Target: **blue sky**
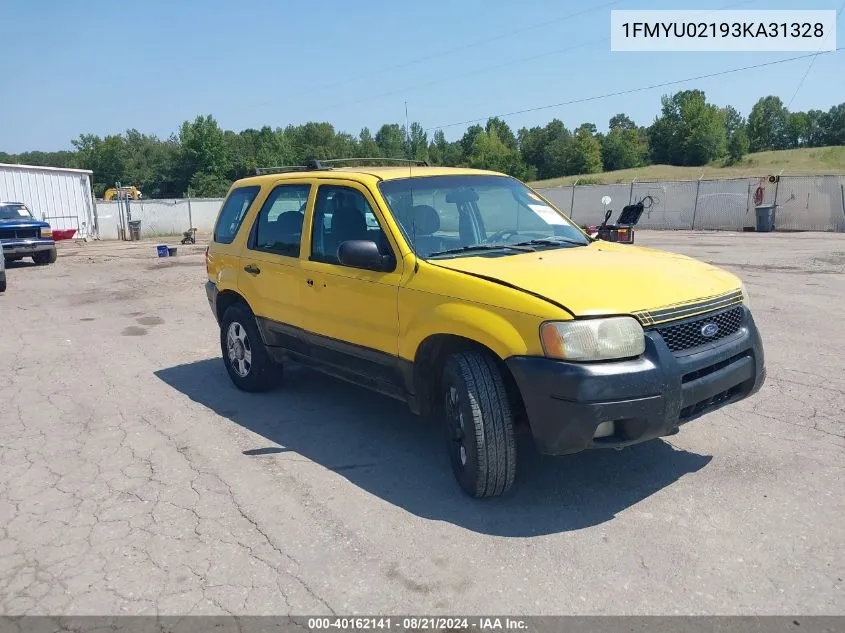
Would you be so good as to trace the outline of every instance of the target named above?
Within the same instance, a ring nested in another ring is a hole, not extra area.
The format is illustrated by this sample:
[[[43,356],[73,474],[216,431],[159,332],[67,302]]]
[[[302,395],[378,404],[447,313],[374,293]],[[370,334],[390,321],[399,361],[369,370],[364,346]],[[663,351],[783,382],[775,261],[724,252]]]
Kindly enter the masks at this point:
[[[663,0],[594,0],[583,2],[536,0],[429,0],[421,2],[241,0],[231,1],[109,1],[1,0],[0,15],[6,46],[0,60],[3,97],[0,101],[0,151],[64,150],[79,133],[117,134],[131,127],[166,138],[183,120],[210,113],[227,129],[294,124],[314,120],[329,121],[342,130],[357,134],[364,125],[374,130],[384,122],[404,122],[404,103],[407,99],[410,117],[427,128],[794,56],[801,53],[625,53],[609,51],[610,9],[796,9],[839,9],[843,0],[698,0],[694,3]],[[744,115],[761,95],[776,94],[788,103],[810,63],[806,60],[660,89],[508,117],[512,128],[542,124],[557,116],[570,128],[588,120],[604,130],[611,115],[623,111],[640,124],[649,124],[658,112],[661,94],[685,88],[702,88],[711,102],[735,105]],[[845,52],[818,56],[791,109],[827,108],[845,100]],[[446,128],[447,139],[459,138],[465,127]],[[837,26],[845,30],[845,14]]]

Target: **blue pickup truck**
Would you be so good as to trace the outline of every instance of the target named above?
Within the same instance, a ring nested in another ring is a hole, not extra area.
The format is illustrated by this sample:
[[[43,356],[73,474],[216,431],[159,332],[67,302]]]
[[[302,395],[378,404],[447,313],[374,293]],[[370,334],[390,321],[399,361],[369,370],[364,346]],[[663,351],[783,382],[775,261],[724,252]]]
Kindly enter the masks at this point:
[[[0,202],[0,241],[5,262],[15,261],[29,256],[38,264],[47,264],[54,263],[57,258],[56,246],[49,223],[36,219],[25,203],[15,202]]]

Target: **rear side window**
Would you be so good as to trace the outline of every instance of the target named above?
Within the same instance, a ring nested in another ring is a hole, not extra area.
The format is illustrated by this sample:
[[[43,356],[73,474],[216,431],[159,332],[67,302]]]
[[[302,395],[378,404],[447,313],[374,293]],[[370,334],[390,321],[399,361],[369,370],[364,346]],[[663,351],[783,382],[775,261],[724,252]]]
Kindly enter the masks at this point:
[[[299,257],[305,208],[311,188],[309,184],[279,185],[271,192],[258,215],[256,222],[254,240],[251,248],[291,257]]]
[[[214,242],[228,244],[233,241],[250,206],[258,194],[260,187],[256,186],[238,188],[232,191],[222,207],[214,232]]]

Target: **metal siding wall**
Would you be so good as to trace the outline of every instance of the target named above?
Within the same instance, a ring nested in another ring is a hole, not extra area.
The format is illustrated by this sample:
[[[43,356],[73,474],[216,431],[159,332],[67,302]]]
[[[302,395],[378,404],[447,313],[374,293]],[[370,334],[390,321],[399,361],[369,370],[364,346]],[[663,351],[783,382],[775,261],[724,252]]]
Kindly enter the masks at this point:
[[[83,172],[76,172],[47,168],[30,169],[13,166],[0,166],[0,200],[24,202],[37,217],[47,216],[52,228],[77,228],[78,220],[79,237],[90,235],[93,224],[93,212],[92,208],[89,175]],[[56,216],[72,216],[65,219],[49,219]]]

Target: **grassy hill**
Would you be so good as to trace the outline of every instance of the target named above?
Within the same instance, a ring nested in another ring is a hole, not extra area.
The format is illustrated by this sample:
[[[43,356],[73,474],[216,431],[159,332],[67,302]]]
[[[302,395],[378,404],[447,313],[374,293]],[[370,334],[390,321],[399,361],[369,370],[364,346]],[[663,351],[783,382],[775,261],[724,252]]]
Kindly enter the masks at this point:
[[[696,180],[702,176],[706,179],[767,176],[773,174],[797,175],[845,174],[845,145],[832,147],[808,148],[762,152],[749,154],[739,163],[726,167],[715,163],[701,167],[682,167],[666,165],[655,165],[639,168],[576,176],[570,176],[534,182],[532,186],[543,187],[570,185],[580,179],[582,184],[593,183],[608,184],[630,182],[635,178],[639,181],[648,180]]]

